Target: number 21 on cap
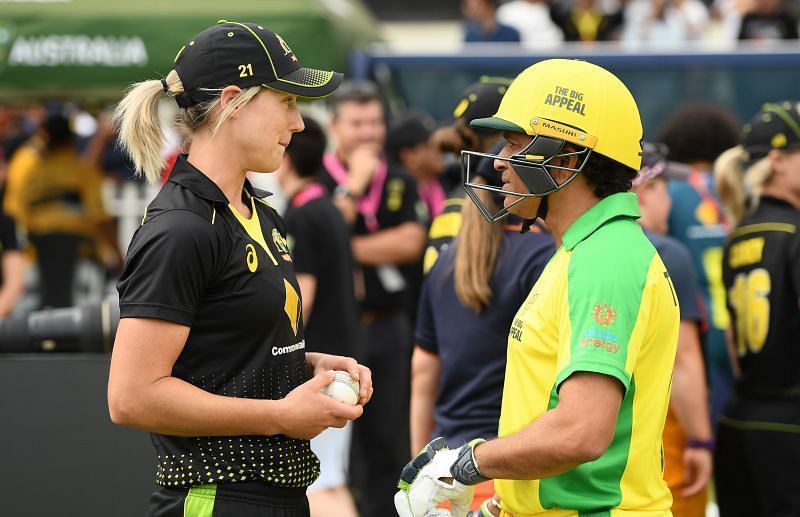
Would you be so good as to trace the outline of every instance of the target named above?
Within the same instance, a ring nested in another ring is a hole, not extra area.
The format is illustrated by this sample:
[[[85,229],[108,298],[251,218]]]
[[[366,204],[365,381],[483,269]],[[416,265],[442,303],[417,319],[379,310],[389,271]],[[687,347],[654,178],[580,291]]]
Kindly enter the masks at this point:
[[[252,76],[253,74],[252,65],[250,64],[242,64],[237,66],[240,74],[239,76],[241,77],[245,77]]]

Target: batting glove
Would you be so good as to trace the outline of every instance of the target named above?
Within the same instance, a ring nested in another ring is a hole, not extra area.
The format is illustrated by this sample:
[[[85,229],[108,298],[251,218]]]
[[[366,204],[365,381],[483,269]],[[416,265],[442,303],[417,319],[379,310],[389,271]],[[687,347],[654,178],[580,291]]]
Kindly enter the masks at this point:
[[[484,440],[475,440],[457,450],[450,450],[443,438],[437,438],[431,442],[403,469],[394,500],[396,509],[401,517],[425,517],[444,516],[465,517],[473,497],[474,490],[473,485],[486,480],[479,472],[474,458],[473,447]],[[438,509],[438,505],[445,500],[451,500],[453,513]]]

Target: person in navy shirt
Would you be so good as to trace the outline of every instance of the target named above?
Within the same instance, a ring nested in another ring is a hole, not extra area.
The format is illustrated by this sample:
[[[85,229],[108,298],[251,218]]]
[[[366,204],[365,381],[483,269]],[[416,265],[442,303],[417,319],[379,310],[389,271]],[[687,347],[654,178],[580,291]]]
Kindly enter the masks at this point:
[[[499,23],[496,18],[496,11],[498,7],[498,0],[465,0],[462,4],[462,10],[466,19],[464,33],[464,42],[469,43],[504,42],[517,42],[521,40],[519,32],[512,27]]]

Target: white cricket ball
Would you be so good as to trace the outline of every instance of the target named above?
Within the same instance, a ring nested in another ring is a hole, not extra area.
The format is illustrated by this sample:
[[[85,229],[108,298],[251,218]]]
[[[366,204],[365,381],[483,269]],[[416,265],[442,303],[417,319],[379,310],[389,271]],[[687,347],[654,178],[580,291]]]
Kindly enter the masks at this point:
[[[332,382],[321,389],[321,393],[331,397],[341,402],[352,405],[356,405],[359,399],[359,393],[360,387],[359,382],[353,379],[347,371],[335,371],[336,379]]]

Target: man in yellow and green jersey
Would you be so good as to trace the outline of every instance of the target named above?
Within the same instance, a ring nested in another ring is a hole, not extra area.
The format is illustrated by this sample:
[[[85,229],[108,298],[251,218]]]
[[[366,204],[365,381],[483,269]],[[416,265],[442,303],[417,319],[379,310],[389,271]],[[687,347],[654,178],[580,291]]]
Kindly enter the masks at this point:
[[[472,181],[471,153],[463,157],[467,193],[491,222],[511,212],[528,220],[543,217],[559,247],[515,317],[509,332],[507,363],[498,439],[485,442],[477,439],[454,451],[442,447],[440,442],[433,443],[403,471],[395,502],[401,517],[422,515],[441,500],[453,499],[456,516],[472,485],[493,477],[498,497],[483,510],[508,517],[547,516],[669,517],[672,498],[663,477],[661,438],[668,405],[680,318],[677,299],[665,266],[636,221],[640,214],[635,194],[628,192],[640,166],[642,129],[636,103],[624,84],[608,71],[581,60],[545,60],[523,71],[512,83],[494,117],[472,121],[472,125],[502,131],[507,144],[493,159],[504,184],[501,189]],[[504,208],[492,215],[473,193],[478,188],[505,194]]]

